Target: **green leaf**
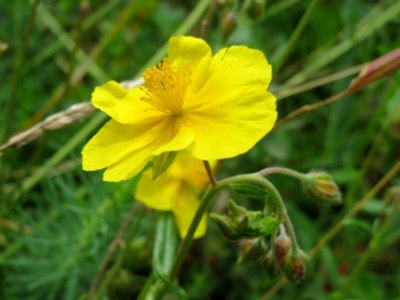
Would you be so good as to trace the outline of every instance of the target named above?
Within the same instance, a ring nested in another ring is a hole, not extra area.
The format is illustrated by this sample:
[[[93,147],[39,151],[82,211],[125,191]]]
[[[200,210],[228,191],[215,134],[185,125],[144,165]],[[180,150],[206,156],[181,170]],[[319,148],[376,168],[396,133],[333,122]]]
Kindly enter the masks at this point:
[[[152,171],[153,173],[153,179],[155,179],[168,169],[175,159],[177,154],[177,152],[167,152],[155,157],[154,157],[152,161],[153,165]]]

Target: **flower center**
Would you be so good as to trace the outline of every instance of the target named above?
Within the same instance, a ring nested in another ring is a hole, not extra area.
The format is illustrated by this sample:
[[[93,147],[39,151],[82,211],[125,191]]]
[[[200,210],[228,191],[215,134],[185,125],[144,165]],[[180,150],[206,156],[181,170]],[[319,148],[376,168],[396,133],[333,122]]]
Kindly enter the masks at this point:
[[[180,68],[179,73],[175,64],[167,58],[164,58],[163,61],[156,66],[148,68],[143,74],[144,82],[144,90],[146,94],[145,96],[141,97],[141,100],[146,101],[154,107],[158,109],[175,115],[180,113],[182,110],[184,98],[187,88],[191,82],[191,71],[190,67]]]

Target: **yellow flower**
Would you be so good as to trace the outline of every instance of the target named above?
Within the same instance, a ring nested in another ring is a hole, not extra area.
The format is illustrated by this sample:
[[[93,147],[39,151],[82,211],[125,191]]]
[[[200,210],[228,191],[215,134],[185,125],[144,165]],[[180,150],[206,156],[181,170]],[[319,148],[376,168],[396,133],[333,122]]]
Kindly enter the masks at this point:
[[[104,181],[118,181],[130,178],[139,173],[150,160],[163,153],[187,150],[195,157],[201,160],[214,160],[234,157],[251,149],[273,126],[277,117],[275,97],[266,90],[271,80],[271,67],[261,51],[250,49],[245,46],[234,46],[220,50],[216,55],[212,56],[211,49],[203,39],[180,36],[169,39],[168,56],[159,65],[147,69],[143,75],[145,86],[127,90],[113,80],[96,88],[92,96],[92,104],[113,118],[87,143],[83,150],[83,169],[88,171],[107,168],[103,176]]]
[[[181,237],[185,237],[194,216],[200,203],[198,199],[198,195],[206,185],[208,180],[207,174],[201,161],[195,159],[190,153],[185,152],[180,154],[168,170],[155,180],[152,180],[152,174],[151,169],[146,170],[142,175],[137,185],[135,193],[136,199],[144,203],[148,206],[154,209],[164,211],[172,211]],[[198,238],[205,234],[207,223],[206,215],[204,215],[193,237]]]

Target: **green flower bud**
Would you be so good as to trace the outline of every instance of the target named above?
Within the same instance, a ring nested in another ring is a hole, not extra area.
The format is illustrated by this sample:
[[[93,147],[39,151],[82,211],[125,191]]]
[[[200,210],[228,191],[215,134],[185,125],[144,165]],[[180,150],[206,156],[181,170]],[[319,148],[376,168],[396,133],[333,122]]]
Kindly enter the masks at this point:
[[[209,216],[210,219],[215,222],[222,232],[226,238],[233,240],[236,240],[241,238],[240,234],[237,230],[237,226],[233,224],[231,219],[229,217],[213,213],[212,212]]]
[[[259,18],[262,15],[266,2],[265,0],[245,0],[244,4],[243,5],[243,9],[249,18],[255,20]]]
[[[224,40],[227,40],[236,28],[237,26],[237,22],[235,14],[233,11],[227,11],[223,16],[220,22],[220,28],[221,34]]]
[[[283,261],[282,268],[285,274],[288,279],[295,282],[300,280],[304,278],[306,274],[307,270],[307,266],[309,258],[308,257],[302,250],[297,251],[297,253],[288,255],[287,255]]]
[[[304,190],[309,197],[314,200],[330,204],[342,204],[342,196],[340,191],[334,180],[328,173],[324,172],[311,172],[306,174],[302,181]]]
[[[291,240],[286,236],[281,236],[283,235],[279,236],[278,236],[276,240],[275,239],[274,250],[275,256],[278,262],[281,263],[283,260],[291,250],[292,249],[292,245]]]
[[[237,218],[243,217],[248,213],[247,209],[244,207],[237,204],[236,203],[235,201],[231,200],[229,200],[228,203],[228,210],[230,214],[234,217],[239,217]]]
[[[265,187],[261,185],[255,184],[257,183],[239,182],[234,182],[229,185],[229,186],[232,190],[238,194],[257,198],[264,197],[265,197],[266,193]]]
[[[240,243],[240,251],[239,256],[237,262],[237,264],[241,264],[258,259],[260,257],[266,252],[266,246],[262,239],[258,238],[256,239],[250,239],[242,240]]]

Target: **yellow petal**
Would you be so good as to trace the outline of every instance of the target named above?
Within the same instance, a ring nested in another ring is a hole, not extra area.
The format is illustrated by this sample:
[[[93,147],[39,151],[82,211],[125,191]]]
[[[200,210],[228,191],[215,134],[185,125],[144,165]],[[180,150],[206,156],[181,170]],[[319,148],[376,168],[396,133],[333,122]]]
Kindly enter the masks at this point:
[[[176,180],[179,180],[183,182],[187,185],[196,188],[200,191],[205,188],[209,181],[204,165],[202,161],[194,157],[190,152],[186,151],[181,151],[167,172],[168,176]],[[215,162],[210,162],[212,168],[216,166]]]
[[[98,108],[120,123],[127,124],[144,124],[158,120],[166,115],[161,111],[154,109],[155,108],[146,102],[141,100],[145,95],[145,88],[124,89],[121,85],[114,81],[110,81],[105,84],[96,88],[92,95],[92,102],[95,107]]]
[[[171,60],[175,60],[176,65],[177,63],[181,67],[186,65],[189,61],[191,66],[194,69],[201,60],[205,57],[211,57],[211,50],[208,44],[202,39],[188,36],[176,36],[171,38],[170,37],[168,48],[168,56]]]
[[[152,180],[152,174],[151,169],[147,169],[142,175],[140,179],[137,184],[135,192],[135,198],[140,201],[144,203],[148,206],[154,209],[164,211],[172,209],[172,202],[175,201],[178,196],[178,192],[181,185],[179,181],[173,180],[164,174],[160,175],[156,180]]]
[[[187,98],[184,105],[184,109],[196,109],[198,108],[211,109],[216,105],[224,105],[226,101],[230,101],[233,99],[225,96],[234,93],[244,87],[258,87],[261,89],[267,89],[272,77],[271,67],[262,52],[258,50],[250,49],[245,46],[233,46],[221,50],[214,56],[210,62],[203,60],[192,76],[192,84],[189,86]]]
[[[225,105],[213,105],[213,109],[194,110],[186,113],[184,119],[195,135],[195,139],[191,146],[188,150],[197,158],[203,160],[213,160],[233,157],[243,153],[250,149],[267,133],[272,129],[277,117],[275,96],[257,87],[246,87],[230,93],[219,99]],[[212,97],[212,92],[210,92],[210,97]]]
[[[176,198],[172,203],[172,210],[174,214],[176,223],[181,237],[184,238],[186,235],[195,214],[201,202],[197,198],[196,189],[192,189],[185,186],[183,186],[180,190]],[[205,234],[207,226],[207,218],[206,214],[204,214],[194,235],[194,238],[200,238]]]
[[[159,141],[161,145],[153,153],[153,155],[158,155],[165,152],[172,152],[181,150],[187,147],[192,142],[194,138],[194,134],[182,120],[179,116],[170,118],[168,128],[164,132],[161,140]]]
[[[130,153],[112,165],[108,166],[106,170],[103,175],[103,180],[110,182],[116,182],[129,179],[133,177],[139,173],[146,165],[150,161],[152,157],[149,155],[149,151],[148,146],[144,148],[140,149]],[[152,150],[150,147],[150,151]]]
[[[113,120],[109,120],[100,130],[84,147],[82,153],[82,161],[83,169],[88,171],[101,169],[117,162],[129,153],[153,143],[160,135],[162,135],[166,127],[167,122],[157,122],[146,125],[137,125],[121,124]],[[151,151],[147,154],[151,155]]]

